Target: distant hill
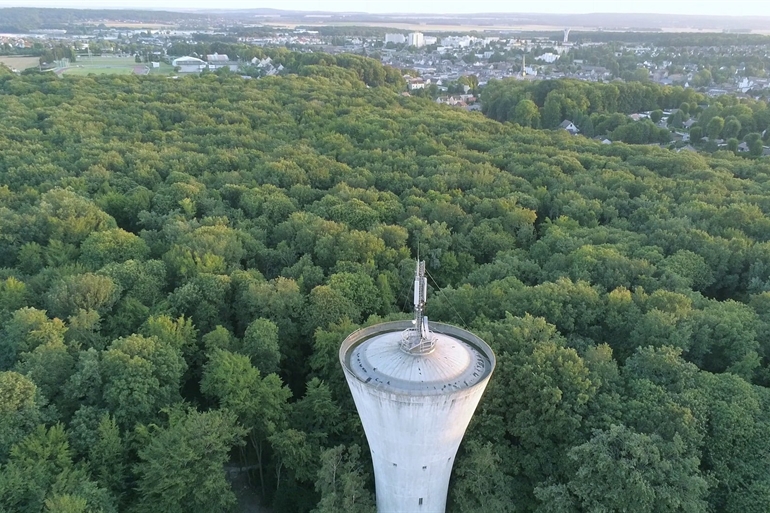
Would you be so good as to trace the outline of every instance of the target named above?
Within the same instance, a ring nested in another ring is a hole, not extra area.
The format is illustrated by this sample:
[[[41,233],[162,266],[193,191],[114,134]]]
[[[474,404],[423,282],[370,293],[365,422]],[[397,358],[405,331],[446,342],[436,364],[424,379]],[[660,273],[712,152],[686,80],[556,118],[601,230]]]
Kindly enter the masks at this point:
[[[509,24],[513,26],[550,26],[581,27],[611,30],[676,28],[684,30],[766,30],[770,24],[770,17],[742,16],[727,17],[723,16],[600,13],[586,14],[542,14],[520,13],[424,14],[376,14],[357,12],[291,11],[260,8],[230,11],[229,14],[273,17],[278,16],[284,21],[308,21],[306,17],[316,17],[323,14],[325,24],[332,24],[336,22],[355,23],[418,23],[448,25],[495,25]],[[212,9],[205,11],[227,16],[229,11]]]
[[[404,13],[376,14],[361,12],[293,11],[268,8],[242,9],[232,10],[213,7],[205,9],[188,9],[160,11],[147,10],[92,9],[12,8],[0,8],[0,32],[24,32],[43,29],[59,29],[74,25],[104,21],[134,23],[153,23],[176,24],[182,22],[209,22],[215,19],[245,20],[280,18],[282,22],[294,22],[301,24],[322,21],[325,25],[344,24],[376,24],[386,26],[390,24],[423,24],[428,31],[431,25],[453,26],[494,26],[509,25],[513,28],[539,26],[580,28],[602,30],[656,31],[664,28],[686,30],[731,31],[744,32],[754,30],[766,30],[770,25],[770,17],[681,15],[596,13],[590,14],[475,13],[471,14],[422,14]]]
[[[19,33],[47,29],[62,29],[72,25],[104,21],[120,21],[128,23],[166,23],[171,24],[186,21],[204,21],[208,19],[207,15],[194,13],[180,12],[141,10],[95,9],[63,9],[41,8],[0,8],[0,32]]]

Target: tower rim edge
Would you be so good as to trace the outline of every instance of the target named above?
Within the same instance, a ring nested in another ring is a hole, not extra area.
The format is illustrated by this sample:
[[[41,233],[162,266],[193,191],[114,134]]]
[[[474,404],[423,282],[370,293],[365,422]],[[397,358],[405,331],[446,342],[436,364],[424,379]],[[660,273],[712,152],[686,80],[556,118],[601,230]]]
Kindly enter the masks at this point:
[[[338,353],[339,361],[346,375],[353,378],[360,383],[369,387],[378,388],[378,386],[368,383],[354,372],[350,367],[347,361],[347,355],[357,345],[379,334],[398,331],[413,327],[412,321],[404,320],[381,323],[359,329],[349,334],[341,343]],[[431,330],[436,333],[453,337],[475,348],[489,361],[489,370],[480,381],[464,389],[470,390],[480,386],[485,386],[494,371],[496,364],[496,357],[490,345],[473,333],[460,327],[445,323],[430,321]],[[426,396],[445,395],[445,393],[440,393],[424,390],[415,390],[402,392],[390,389],[386,392],[394,395],[417,396]]]

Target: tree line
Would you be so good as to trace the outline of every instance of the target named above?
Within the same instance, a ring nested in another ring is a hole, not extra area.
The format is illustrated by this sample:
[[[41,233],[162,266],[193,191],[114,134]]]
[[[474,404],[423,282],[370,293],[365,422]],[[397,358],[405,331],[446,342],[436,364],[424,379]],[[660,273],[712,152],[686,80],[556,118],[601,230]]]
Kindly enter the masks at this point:
[[[586,137],[603,136],[612,140],[635,144],[666,143],[672,140],[672,130],[684,130],[686,121],[693,142],[697,144],[704,137],[711,139],[736,139],[735,146],[744,139],[762,154],[761,140],[770,126],[770,109],[765,101],[739,98],[727,95],[712,99],[692,89],[637,82],[597,83],[572,80],[552,80],[529,82],[510,79],[491,82],[482,89],[482,111],[491,118],[503,122],[509,121],[525,127],[555,129],[566,119],[573,121]],[[649,113],[645,119],[633,121],[629,114]],[[669,113],[664,124],[660,124],[665,110]]]
[[[155,22],[176,23],[180,21],[197,22],[207,22],[208,16],[190,13],[159,11],[92,9],[39,8],[29,7],[7,7],[0,9],[0,31],[15,33],[23,33],[35,30],[46,29],[63,29],[68,28],[72,25],[79,25],[99,20],[129,20],[141,22]]]
[[[713,47],[762,46],[770,44],[770,37],[760,34],[743,33],[737,32],[680,33],[643,31],[578,31],[572,30],[569,36],[570,41],[577,43],[587,43],[594,42],[611,43],[615,42],[643,44],[656,47]],[[555,42],[563,41],[563,32],[544,33],[532,32],[523,34],[527,37],[547,37]]]

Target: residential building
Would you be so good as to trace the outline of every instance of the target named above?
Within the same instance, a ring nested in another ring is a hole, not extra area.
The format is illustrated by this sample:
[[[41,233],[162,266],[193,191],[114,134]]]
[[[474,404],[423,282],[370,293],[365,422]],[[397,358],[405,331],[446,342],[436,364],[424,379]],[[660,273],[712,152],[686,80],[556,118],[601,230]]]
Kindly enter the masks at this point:
[[[413,32],[408,35],[408,45],[413,46],[419,48],[423,47],[425,44],[424,35],[419,32]]]
[[[426,84],[425,80],[419,77],[418,78],[414,78],[408,81],[408,86],[409,90],[424,89],[426,85]]]
[[[580,131],[578,128],[572,121],[568,120],[564,120],[559,126],[559,128],[565,130],[571,134],[572,135],[577,135]]]
[[[549,52],[536,57],[537,60],[540,60],[549,63],[553,63],[558,60],[559,60],[560,56],[560,55]]]

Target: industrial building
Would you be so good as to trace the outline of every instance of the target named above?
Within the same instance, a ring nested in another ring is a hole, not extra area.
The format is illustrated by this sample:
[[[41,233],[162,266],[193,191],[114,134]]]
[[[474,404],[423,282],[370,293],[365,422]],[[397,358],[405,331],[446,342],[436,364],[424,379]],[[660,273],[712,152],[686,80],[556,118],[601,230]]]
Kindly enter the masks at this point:
[[[446,324],[430,322],[424,314],[427,287],[424,262],[418,262],[415,280],[415,320],[383,323],[358,330],[347,337],[340,348],[339,357],[369,443],[374,469],[378,513],[444,513],[451,471],[460,442],[495,367],[495,357],[491,349],[483,340],[466,330]]]
[[[173,60],[172,65],[179,68],[179,72],[184,73],[197,73],[203,70],[206,66],[206,62],[198,58],[190,56],[185,56]]]

